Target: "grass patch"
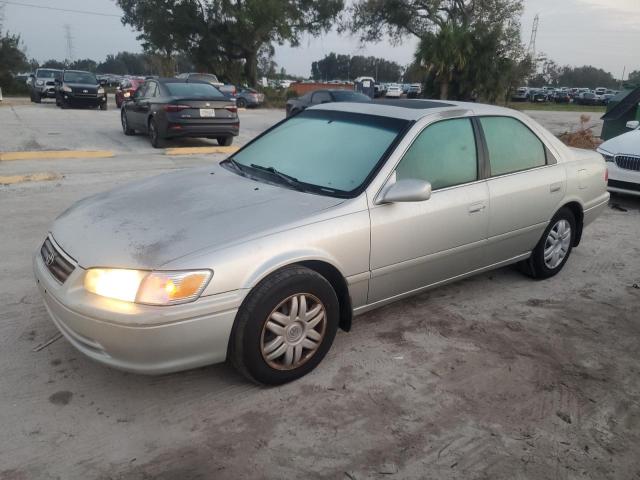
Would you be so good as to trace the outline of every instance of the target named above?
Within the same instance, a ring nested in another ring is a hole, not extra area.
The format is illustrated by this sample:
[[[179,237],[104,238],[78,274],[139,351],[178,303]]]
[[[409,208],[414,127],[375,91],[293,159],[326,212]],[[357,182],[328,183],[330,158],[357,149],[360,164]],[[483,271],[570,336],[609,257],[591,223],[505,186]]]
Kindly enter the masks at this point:
[[[572,104],[541,103],[521,102],[509,102],[506,107],[518,110],[552,111],[577,112],[585,112],[606,113],[606,106],[592,106]]]

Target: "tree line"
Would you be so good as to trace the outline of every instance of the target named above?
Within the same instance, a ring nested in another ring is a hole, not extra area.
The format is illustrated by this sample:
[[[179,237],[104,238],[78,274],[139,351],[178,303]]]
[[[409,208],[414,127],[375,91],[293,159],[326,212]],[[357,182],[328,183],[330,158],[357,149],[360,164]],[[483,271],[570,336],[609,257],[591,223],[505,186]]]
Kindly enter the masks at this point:
[[[362,76],[370,76],[381,82],[396,82],[400,80],[404,70],[402,66],[395,62],[384,59],[371,56],[354,56],[339,54],[332,52],[323,58],[317,61],[312,62],[311,69],[311,75],[314,80],[322,80],[324,81],[337,79],[350,80]]]

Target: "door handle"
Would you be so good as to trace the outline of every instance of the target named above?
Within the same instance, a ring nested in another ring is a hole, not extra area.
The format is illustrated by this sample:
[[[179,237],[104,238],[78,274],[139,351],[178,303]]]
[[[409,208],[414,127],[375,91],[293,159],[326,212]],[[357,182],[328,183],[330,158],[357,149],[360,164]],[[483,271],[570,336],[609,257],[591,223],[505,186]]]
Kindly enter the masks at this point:
[[[475,203],[470,205],[468,208],[468,212],[471,213],[475,213],[483,211],[486,207],[485,203],[480,202],[479,203]]]
[[[550,193],[554,193],[560,191],[562,187],[562,183],[561,182],[557,182],[550,185]]]

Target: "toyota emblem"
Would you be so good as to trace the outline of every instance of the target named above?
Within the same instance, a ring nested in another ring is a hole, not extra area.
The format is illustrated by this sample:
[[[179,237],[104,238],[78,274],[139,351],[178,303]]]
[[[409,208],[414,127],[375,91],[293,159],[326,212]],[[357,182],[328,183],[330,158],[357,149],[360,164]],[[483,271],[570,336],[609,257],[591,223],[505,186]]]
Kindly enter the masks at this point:
[[[45,257],[44,260],[45,260],[45,264],[48,266],[52,265],[52,264],[55,260],[56,256],[55,252],[48,252]]]
[[[86,90],[83,90],[83,93],[88,93],[88,90],[84,89]]]

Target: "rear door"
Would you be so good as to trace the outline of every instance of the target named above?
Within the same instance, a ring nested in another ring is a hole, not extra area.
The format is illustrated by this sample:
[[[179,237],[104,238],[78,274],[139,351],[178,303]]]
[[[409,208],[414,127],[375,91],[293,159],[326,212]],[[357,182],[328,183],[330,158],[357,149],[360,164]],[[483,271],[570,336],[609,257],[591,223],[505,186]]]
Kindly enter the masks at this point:
[[[487,250],[487,263],[492,264],[507,260],[527,253],[534,248],[551,218],[557,209],[566,189],[566,177],[564,169],[556,160],[540,138],[527,126],[516,118],[503,116],[479,117],[479,123],[486,146],[490,168],[490,177],[487,183],[489,188],[490,202],[489,234]]]
[[[145,131],[147,128],[146,121],[150,106],[149,103],[150,98],[157,89],[157,85],[155,81],[147,81],[139,90],[140,94],[135,96],[134,99],[127,108],[129,124],[130,124],[132,128]]]

